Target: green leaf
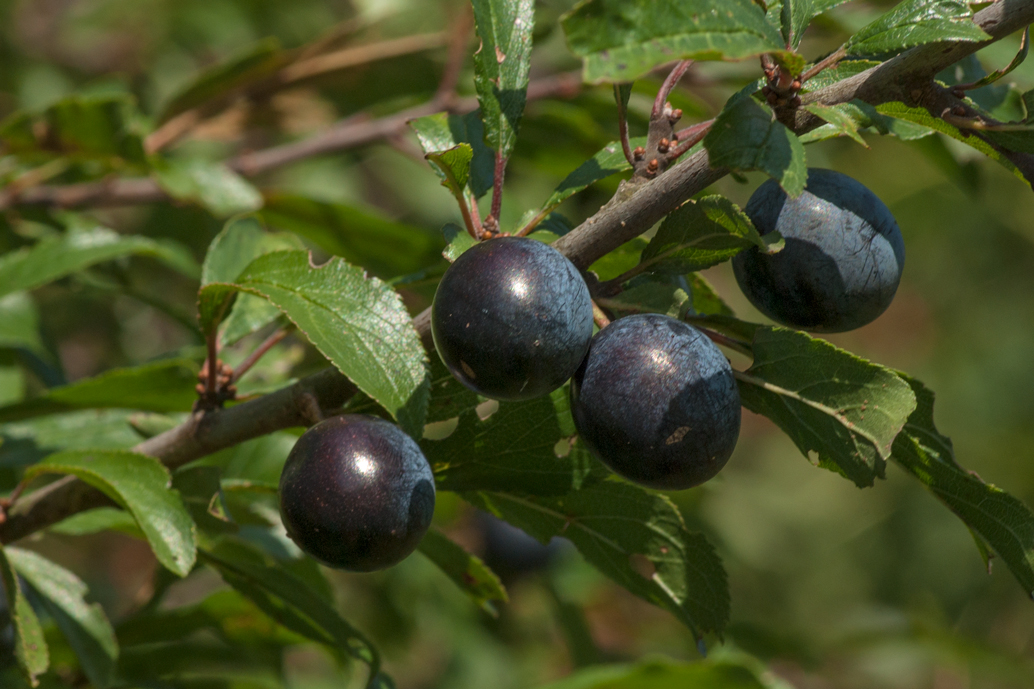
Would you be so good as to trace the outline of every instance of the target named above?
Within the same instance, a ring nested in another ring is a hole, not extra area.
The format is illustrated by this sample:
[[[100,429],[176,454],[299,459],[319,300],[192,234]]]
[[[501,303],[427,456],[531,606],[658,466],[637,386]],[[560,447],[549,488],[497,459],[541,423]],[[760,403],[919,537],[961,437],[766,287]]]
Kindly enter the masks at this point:
[[[858,131],[858,122],[849,114],[834,106],[828,106],[817,103],[813,103],[803,106],[806,110],[827,122],[836,136],[846,135],[865,147],[869,147]],[[804,142],[805,138],[801,137],[800,141]]]
[[[329,203],[303,197],[276,193],[268,195],[260,216],[271,226],[290,231],[310,242],[329,255],[340,256],[353,265],[362,266],[378,277],[386,278],[413,273],[437,262],[442,248],[441,238],[434,231],[394,221],[368,211],[341,204]],[[471,181],[476,171],[477,153],[475,152]]]
[[[481,44],[474,57],[475,84],[485,130],[485,140],[489,147],[504,159],[509,157],[513,149],[525,106],[529,77],[534,17],[534,0],[472,0],[476,27]]]
[[[467,230],[453,223],[448,223],[442,228],[442,232],[447,244],[442,253],[443,257],[451,263],[455,261],[461,254],[478,243],[478,240],[474,239]]]
[[[733,316],[733,311],[721,298],[708,281],[695,272],[687,278],[692,292],[692,306],[696,313],[703,315],[710,315]]]
[[[806,183],[807,173],[804,148],[796,135],[775,119],[774,113],[751,98],[744,97],[727,104],[716,120],[703,142],[709,154],[711,167],[727,167],[737,170],[760,170],[774,178],[791,197],[797,197],[803,190]]]
[[[11,292],[0,298],[0,348],[19,348],[27,350],[44,359],[51,359],[50,355],[42,343],[39,332],[39,316],[35,304],[26,292]]]
[[[481,421],[473,407],[459,411],[458,427],[444,440],[422,440],[420,444],[433,469],[438,489],[454,491],[497,490],[534,495],[561,495],[607,476],[606,470],[586,452],[571,451],[564,457],[557,457],[556,447],[561,440],[568,441],[576,433],[569,411],[569,398],[566,385],[549,395],[522,402],[503,402],[487,420]]]
[[[207,161],[195,158],[169,160],[154,169],[155,180],[174,199],[196,203],[218,217],[226,217],[259,209],[263,204],[263,196],[253,185],[223,163]]]
[[[282,315],[279,309],[264,299],[250,294],[237,294],[229,314],[223,322],[219,338],[222,345],[227,346],[234,344],[249,335],[256,332],[278,320]]]
[[[785,328],[757,327],[753,341],[754,363],[745,374],[736,373],[742,402],[746,408],[770,418],[792,439],[805,456],[816,452],[818,465],[844,475],[860,487],[872,486],[876,477],[884,478],[885,462],[890,457],[892,444],[916,406],[916,399],[909,386],[890,370],[857,357],[822,340]]]
[[[590,266],[589,270],[597,274],[600,280],[608,280],[615,279],[639,264],[642,252],[649,243],[641,237],[636,237],[600,258]]]
[[[42,153],[47,157],[60,156],[79,161],[114,158],[140,166],[146,165],[147,160],[140,131],[136,124],[138,114],[132,99],[124,95],[105,95],[101,96],[72,96],[59,101],[38,114],[16,112],[0,123],[0,142],[9,152],[21,154]]]
[[[571,540],[588,562],[632,593],[670,612],[691,629],[698,639],[703,632],[721,633],[729,617],[729,597],[725,571],[713,548],[701,534],[688,531],[676,506],[666,497],[623,482],[610,480],[557,496],[525,497],[502,491],[467,493],[464,498],[481,508],[515,525],[545,544],[557,534]]]
[[[263,611],[286,628],[368,664],[371,677],[378,673],[380,662],[376,648],[356,629],[340,616],[326,597],[253,546],[237,539],[223,538],[215,548],[199,551],[202,560],[217,571],[227,583],[257,605]]]
[[[680,318],[688,310],[693,308],[690,296],[685,289],[674,281],[666,282],[650,280],[640,282],[609,299],[597,299],[597,303],[620,314],[649,313],[661,313],[674,318]]]
[[[204,534],[218,535],[228,532],[235,532],[238,528],[229,513],[220,483],[221,469],[213,466],[189,466],[176,471],[172,477],[172,486],[179,493],[186,508],[200,531]]]
[[[768,52],[794,63],[796,59],[787,53],[777,29],[767,22],[763,10],[750,0],[584,0],[561,20],[571,51],[584,59],[584,79],[594,84],[603,81],[628,82],[644,75],[656,67],[676,59],[731,60]]]
[[[478,558],[472,555],[436,529],[432,528],[425,535],[419,545],[419,550],[434,563],[482,609],[494,617],[498,615],[493,603],[497,602],[504,603],[508,602],[508,597],[497,575]]]
[[[1025,61],[1029,51],[1029,25],[1023,33],[1019,50],[1012,60],[1005,68],[999,69],[987,74],[974,82],[972,89],[979,88],[993,84],[1014,70]]]
[[[800,44],[805,30],[815,14],[812,0],[783,0],[780,17],[781,33],[786,45],[796,49]]]
[[[442,179],[442,185],[449,189],[452,194],[462,202],[464,190],[468,182],[473,151],[469,144],[461,143],[449,149],[428,153],[425,157],[432,165]]]
[[[462,143],[470,144],[472,155],[468,184],[475,197],[479,198],[493,188],[494,174],[494,154],[485,143],[484,125],[481,118],[481,111],[477,110],[463,115],[440,113],[415,119],[409,122],[416,134],[425,154],[448,150]],[[436,174],[443,174],[435,167]]]
[[[131,513],[146,536],[159,562],[168,569],[182,577],[190,573],[196,559],[196,540],[195,527],[178,494],[170,488],[170,476],[168,471],[157,459],[132,452],[111,450],[83,451],[66,450],[51,455],[42,462],[26,469],[25,479],[30,480],[39,475],[48,473],[71,474],[103,492],[119,505]]]
[[[266,78],[273,74],[287,62],[288,57],[281,49],[278,41],[272,37],[258,42],[226,61],[203,70],[189,85],[182,89],[168,101],[158,119],[159,125],[182,112]]]
[[[592,157],[569,174],[565,178],[543,205],[541,214],[545,215],[564,201],[594,183],[618,173],[632,169],[624,155],[620,142],[611,142]],[[630,147],[645,146],[647,141],[646,137],[638,137],[630,140]]]
[[[846,44],[847,53],[853,55],[881,55],[896,54],[908,48],[928,43],[953,41],[966,42],[990,40],[989,36],[971,21],[972,13],[966,0],[905,0],[875,21],[856,32]]]
[[[16,420],[77,409],[132,409],[157,412],[190,411],[196,398],[197,364],[194,360],[176,358],[163,360],[132,368],[116,369],[64,386],[53,388],[36,398],[0,409],[0,421]]]
[[[146,541],[146,536],[140,528],[131,513],[116,507],[101,507],[78,513],[50,527],[51,532],[69,536],[79,536],[93,534],[108,530],[116,531]]]
[[[802,92],[816,91],[863,72],[882,63],[877,61],[858,59],[845,59],[840,61],[834,66],[825,69],[807,81]]]
[[[57,450],[66,449],[126,449],[140,442],[140,437],[132,428],[129,421],[134,412],[120,410],[91,410],[52,414],[24,421],[4,423],[0,427],[0,467],[20,467],[35,463]]]
[[[166,241],[158,241],[142,236],[123,236],[109,229],[94,225],[90,229],[74,228],[59,237],[45,239],[32,246],[9,252],[0,257],[0,296],[23,290],[30,290],[86,268],[92,265],[130,255],[141,255],[153,257],[179,269],[186,267],[181,247]],[[196,272],[196,265],[190,263],[191,270]]]
[[[14,631],[14,655],[28,683],[34,687],[39,684],[37,676],[47,671],[50,663],[48,649],[41,624],[20,586],[4,546],[0,544],[0,574],[7,600],[7,605]]]
[[[1001,557],[1028,595],[1034,597],[1034,513],[1019,500],[957,464],[950,439],[940,434],[934,424],[933,413],[934,394],[920,382],[904,374],[899,374],[914,392],[918,403],[893,445],[893,459],[909,473],[923,484]]]
[[[211,283],[202,288],[199,299],[202,327],[207,330],[214,326],[230,294],[236,290],[262,296],[278,307],[340,371],[355,383],[357,387],[387,409],[406,431],[415,437],[420,437],[428,398],[427,355],[405,307],[397,293],[379,279],[366,277],[364,271],[336,258],[318,267],[311,264],[311,254],[301,251],[281,251],[257,257],[232,283]]]
[[[775,689],[775,686],[762,681],[754,672],[746,666],[723,660],[713,661],[706,660],[694,663],[678,663],[664,659],[642,661],[634,665],[612,665],[596,666],[579,670],[559,681],[544,685],[539,689],[658,689],[662,687],[670,689]]]
[[[119,649],[113,628],[99,604],[88,604],[85,599],[88,588],[75,574],[31,551],[10,547],[4,550],[11,566],[39,595],[50,617],[54,620],[78,658],[84,674],[94,686],[104,689],[112,684]]]
[[[760,236],[745,213],[725,197],[715,195],[688,201],[667,216],[641,255],[641,264],[653,272],[672,275],[681,275],[713,266],[730,259],[743,250],[755,246],[766,252],[772,251],[768,245],[781,237]]]

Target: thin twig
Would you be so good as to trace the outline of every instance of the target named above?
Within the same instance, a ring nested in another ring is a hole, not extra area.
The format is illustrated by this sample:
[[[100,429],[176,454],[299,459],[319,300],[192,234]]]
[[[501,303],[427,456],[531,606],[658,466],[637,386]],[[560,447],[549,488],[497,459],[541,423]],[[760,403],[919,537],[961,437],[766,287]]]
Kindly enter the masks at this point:
[[[235,368],[230,380],[231,385],[235,383],[253,367],[265,354],[289,335],[297,328],[293,323],[280,329],[271,335],[264,341],[240,364]]]
[[[626,105],[621,96],[620,91],[620,86],[616,83],[613,88],[617,106],[619,125],[619,132],[623,153],[629,163],[634,166],[635,163],[629,141],[629,136]]]
[[[692,126],[679,131],[677,134],[678,145],[670,151],[669,158],[672,162],[676,160],[688,151],[695,145],[705,138],[714,123],[714,118],[704,122],[698,123]]]
[[[716,344],[724,346],[747,356],[753,356],[753,351],[750,344],[725,335],[697,324],[692,325],[699,330],[706,336]]]
[[[683,60],[678,63],[667,76],[659,90],[655,99],[651,113],[651,119],[655,119],[660,117],[664,111],[665,104],[669,96],[674,88],[693,62],[692,60]]]
[[[217,388],[218,369],[219,367],[217,356],[218,356],[218,332],[213,328],[210,333],[206,334],[207,361],[205,365],[206,369],[205,390],[206,396],[210,399],[215,399]]]
[[[593,319],[597,327],[601,330],[611,324],[611,321],[609,317],[594,299],[592,303]]]
[[[834,66],[847,55],[846,48],[842,45],[841,47],[808,69],[800,75],[800,82],[803,84],[818,74],[826,69]]]

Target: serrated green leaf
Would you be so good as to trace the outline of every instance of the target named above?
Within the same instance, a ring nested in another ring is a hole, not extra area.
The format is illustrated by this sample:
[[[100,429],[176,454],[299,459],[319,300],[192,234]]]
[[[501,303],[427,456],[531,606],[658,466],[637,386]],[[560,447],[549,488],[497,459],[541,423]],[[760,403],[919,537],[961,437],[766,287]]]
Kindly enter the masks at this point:
[[[991,72],[973,82],[972,90],[993,84],[1017,68],[1026,59],[1029,49],[1029,27],[1026,27],[1022,36],[1020,47],[1017,53],[1009,64],[1005,67]]]
[[[261,610],[288,629],[370,665],[372,676],[378,672],[380,661],[376,648],[356,629],[341,617],[326,598],[295,575],[251,545],[238,539],[224,538],[213,548],[199,551],[202,560],[217,571],[227,583],[257,605]]]
[[[30,296],[24,292],[11,292],[0,298],[0,348],[21,348],[27,350],[40,357],[46,359],[50,359],[50,354],[43,345],[39,332],[39,315],[35,305]]]
[[[692,307],[697,314],[704,315],[734,316],[733,311],[724,301],[710,283],[698,274],[694,273],[687,277],[692,293]]]
[[[108,530],[116,531],[146,541],[146,536],[140,528],[131,513],[116,507],[101,507],[78,513],[53,525],[49,530],[55,533],[70,536],[79,536],[93,534]]]
[[[600,258],[590,266],[589,270],[597,274],[601,281],[615,279],[639,264],[642,252],[649,243],[641,237],[636,237]]]
[[[627,483],[609,480],[562,495],[525,497],[502,491],[467,493],[464,498],[481,508],[517,526],[544,544],[557,534],[571,540],[590,564],[634,594],[672,613],[698,637],[705,632],[721,633],[729,617],[729,597],[725,571],[714,549],[701,534],[688,531],[678,510],[668,498]]]
[[[172,486],[179,494],[184,505],[200,531],[204,534],[218,535],[229,532],[235,532],[239,529],[229,514],[220,480],[221,474],[220,468],[211,466],[189,466],[176,471],[172,477]]]
[[[817,453],[819,465],[842,474],[860,487],[872,486],[875,478],[884,476],[885,461],[891,456],[892,444],[916,406],[916,398],[907,384],[890,370],[862,359],[819,339],[785,328],[758,327],[753,338],[753,364],[744,374],[736,373],[743,405],[752,411],[769,417],[793,440],[803,454]]]
[[[896,54],[914,46],[936,42],[968,42],[990,40],[989,36],[971,21],[972,13],[966,0],[905,0],[875,21],[856,32],[845,45],[849,55],[882,55]]]
[[[254,259],[271,252],[304,248],[290,236],[267,232],[257,217],[252,214],[230,220],[210,244],[202,267],[201,278],[201,285],[220,282],[232,283]]]
[[[35,688],[39,683],[36,677],[47,671],[50,663],[48,649],[41,624],[21,588],[3,545],[0,545],[0,573],[7,600],[7,605],[14,631],[14,655],[28,683]]]
[[[282,251],[263,255],[256,259],[231,283],[213,283],[204,287],[199,294],[199,307],[203,329],[215,327],[222,307],[233,292],[242,291],[264,297],[279,308],[337,368],[361,390],[387,409],[406,431],[415,437],[420,437],[426,411],[428,392],[427,355],[398,294],[379,279],[366,277],[364,271],[336,258],[318,267],[312,265],[310,253],[301,251]]]
[[[795,49],[800,45],[804,32],[811,20],[815,15],[815,9],[813,5],[813,0],[783,0],[780,15],[780,23],[781,33],[786,45]]]
[[[281,50],[279,42],[274,38],[267,38],[247,48],[223,62],[205,69],[188,85],[171,98],[164,106],[157,122],[161,124],[182,112],[202,104],[212,99],[271,76],[277,70],[287,62],[288,56]]]
[[[571,51],[584,59],[584,79],[592,84],[604,81],[629,82],[645,74],[655,67],[676,59],[717,60],[738,59],[762,53],[771,53],[792,62],[795,58],[786,52],[777,29],[766,21],[763,10],[750,0],[584,0],[561,20]]]
[[[45,239],[33,246],[9,252],[0,257],[0,296],[19,291],[30,290],[86,268],[95,264],[131,255],[140,255],[153,257],[179,269],[184,267],[182,248],[167,241],[158,241],[142,236],[123,236],[109,229],[94,225],[89,229],[73,228],[60,237]],[[196,264],[191,267],[196,271]]]
[[[267,224],[295,233],[330,255],[340,256],[350,263],[366,268],[370,273],[382,279],[413,273],[436,263],[443,247],[440,237],[430,230],[391,220],[375,213],[342,204],[325,202],[300,196],[276,193],[267,195],[266,202],[260,214]],[[475,157],[471,167],[471,183],[476,173],[477,151],[475,147]]]
[[[194,360],[177,358],[162,360],[136,367],[112,370],[91,378],[81,380],[69,385],[53,388],[43,395],[25,402],[0,408],[0,421],[10,421],[77,409],[130,409],[159,412],[189,411],[196,396],[197,364]]]
[[[25,477],[27,481],[41,474],[53,473],[73,475],[101,491],[133,515],[160,563],[174,573],[182,577],[190,573],[197,556],[195,527],[178,494],[170,488],[170,476],[168,470],[155,458],[127,451],[106,450],[90,451],[65,450],[51,455],[41,462],[26,469]]]
[[[725,197],[714,195],[688,201],[667,216],[641,255],[641,264],[653,272],[671,275],[680,275],[708,268],[730,259],[743,250],[755,246],[764,251],[770,250],[766,238],[760,236],[745,213]]]
[[[75,574],[31,551],[7,546],[5,553],[10,564],[39,595],[49,615],[55,622],[76,654],[83,672],[94,686],[104,689],[112,684],[119,651],[118,643],[113,629],[100,605],[87,603],[84,598],[89,588]]]
[[[751,98],[745,97],[727,104],[703,141],[713,167],[727,167],[737,170],[760,170],[774,178],[791,197],[797,197],[803,190],[806,183],[807,173],[804,148],[796,135],[775,119],[774,113]]]
[[[678,319],[688,310],[693,308],[690,296],[684,288],[673,281],[666,282],[650,280],[641,282],[608,299],[597,299],[598,304],[620,314],[649,313],[661,313]]]
[[[543,205],[540,212],[544,215],[559,206],[562,202],[596,182],[616,174],[632,169],[631,165],[625,157],[620,142],[611,142],[583,164],[567,175]],[[646,137],[637,137],[630,140],[629,144],[632,149],[646,145]]]
[[[430,370],[431,385],[426,423],[435,423],[453,419],[476,408],[480,402],[478,396],[459,382],[448,370],[438,356],[432,356]]]
[[[463,199],[465,188],[469,179],[470,165],[473,155],[472,147],[464,142],[446,150],[427,153],[425,157],[437,171],[442,180],[442,185],[449,189],[452,194],[459,199]]]
[[[493,188],[494,174],[494,154],[485,143],[485,135],[480,109],[463,115],[441,113],[415,119],[409,122],[416,134],[425,154],[446,150],[462,143],[470,144],[472,151],[472,158],[470,164],[469,187],[477,199]],[[441,171],[435,168],[436,174],[443,178]]]
[[[540,687],[540,689],[659,689],[663,687],[671,689],[776,689],[771,685],[762,681],[751,668],[726,660],[711,661],[707,660],[691,663],[678,663],[664,659],[644,661],[633,665],[603,665],[578,670],[561,680]]]
[[[526,101],[534,20],[534,0],[473,0],[476,29],[482,44],[474,56],[475,84],[484,124],[485,140],[489,147],[504,159],[509,157],[513,149]]]
[[[263,298],[241,292],[236,297],[229,314],[223,322],[219,337],[220,343],[224,346],[229,346],[277,321],[282,315],[279,309]]]
[[[869,147],[858,132],[858,122],[848,113],[836,106],[828,106],[817,103],[813,103],[803,106],[807,111],[826,121],[834,133],[834,136],[846,135],[865,147]],[[805,138],[801,137],[801,142],[806,142]]]
[[[83,96],[78,95],[64,98],[40,113],[16,112],[0,123],[0,141],[9,152],[23,154],[40,154],[46,157],[62,156],[78,161],[114,158],[140,166],[146,165],[147,160],[140,131],[135,122],[137,115],[134,100],[124,95]]]
[[[899,374],[911,388],[918,401],[915,411],[909,416],[902,433],[894,440],[892,458],[910,474],[922,483],[975,533],[975,538],[984,540],[1003,560],[1028,595],[1034,598],[1034,513],[1019,500],[957,464],[951,440],[939,433],[933,419],[934,394],[920,382],[904,374]]]
[[[57,450],[66,449],[126,449],[141,441],[130,425],[129,420],[134,411],[119,410],[92,410],[53,414],[23,421],[3,423],[0,427],[0,467],[20,467],[35,463]]]
[[[226,217],[259,209],[263,204],[263,196],[253,185],[223,163],[207,161],[198,158],[170,159],[154,169],[154,176],[159,185],[174,199],[196,203],[218,217]]]
[[[858,59],[845,59],[838,62],[835,66],[824,69],[806,82],[802,91],[804,93],[816,91],[863,72],[882,63],[877,61]]]
[[[600,480],[609,473],[587,453],[572,451],[564,457],[557,457],[556,447],[559,441],[569,439],[576,433],[570,416],[568,392],[566,386],[547,396],[520,402],[503,402],[487,420],[481,421],[473,408],[460,410],[458,427],[444,440],[422,440],[420,444],[434,472],[437,487],[441,490],[458,491],[497,490],[534,495],[559,495]]]
[[[441,255],[449,262],[453,262],[464,252],[478,243],[466,230],[453,223],[447,223],[442,229],[443,235],[447,244]]]
[[[508,603],[508,597],[504,588],[497,575],[477,557],[469,553],[435,528],[430,528],[422,539],[417,549],[433,562],[462,590],[481,608],[494,617],[498,615],[493,602]]]

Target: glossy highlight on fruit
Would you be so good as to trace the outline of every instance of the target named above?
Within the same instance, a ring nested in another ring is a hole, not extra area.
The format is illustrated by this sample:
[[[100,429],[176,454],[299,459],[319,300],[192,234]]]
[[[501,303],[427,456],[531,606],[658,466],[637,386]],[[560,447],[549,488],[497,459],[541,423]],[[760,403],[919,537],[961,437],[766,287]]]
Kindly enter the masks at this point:
[[[418,445],[397,426],[376,417],[361,415],[340,415],[325,420],[308,429],[299,439],[288,456],[280,481],[280,512],[288,534],[302,550],[328,566],[354,571],[373,571],[394,565],[413,551],[430,525],[435,503],[435,490],[432,472]]]
[[[740,428],[740,397],[729,361],[707,337],[686,323],[658,314],[631,315],[613,322],[595,336],[585,361],[571,383],[572,414],[581,440],[613,471],[636,483],[658,489],[677,490],[697,486],[714,477],[723,468],[735,448]]]
[[[732,262],[736,278],[746,297],[764,314],[782,325],[818,332],[840,332],[858,328],[874,320],[891,304],[904,267],[904,242],[897,223],[887,207],[868,188],[843,173],[811,167],[805,192],[796,199],[790,199],[774,180],[765,181],[753,194],[744,210],[762,236],[776,229],[785,238],[785,247],[777,254],[764,254],[753,248],[737,255]]]
[[[588,349],[593,327],[591,298],[583,279],[572,263],[552,247],[528,238],[502,237],[481,242],[463,253],[445,273],[436,293],[432,309],[432,331],[436,349],[451,373],[468,388],[486,397],[505,400],[527,399],[551,392],[573,376]]]

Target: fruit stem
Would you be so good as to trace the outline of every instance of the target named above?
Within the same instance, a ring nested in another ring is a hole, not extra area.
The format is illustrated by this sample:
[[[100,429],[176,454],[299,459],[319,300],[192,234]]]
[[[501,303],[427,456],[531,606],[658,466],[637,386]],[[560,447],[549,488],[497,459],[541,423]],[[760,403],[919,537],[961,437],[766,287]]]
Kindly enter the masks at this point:
[[[620,86],[614,83],[614,93],[618,111],[619,127],[620,139],[624,155],[629,163],[634,167],[636,162],[633,156],[629,141],[629,136],[627,118],[627,108],[620,95]]]
[[[611,324],[611,320],[594,299],[592,302],[593,319],[597,326],[601,330]]]
[[[274,333],[264,341],[235,369],[229,384],[234,384],[264,356],[267,352],[284,339],[297,328],[294,324],[290,324]]]
[[[683,60],[676,64],[663,83],[655,99],[651,114],[651,119],[659,119],[664,111],[665,104],[670,94],[678,82],[686,72],[693,62],[692,60]]]

